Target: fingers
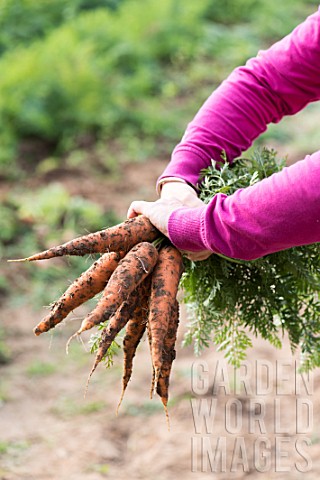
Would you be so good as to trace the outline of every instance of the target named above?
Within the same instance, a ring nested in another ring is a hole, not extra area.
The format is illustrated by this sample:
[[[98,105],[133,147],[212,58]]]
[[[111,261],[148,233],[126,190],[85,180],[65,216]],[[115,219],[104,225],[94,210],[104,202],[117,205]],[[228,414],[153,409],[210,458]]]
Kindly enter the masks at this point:
[[[151,209],[147,207],[152,203],[154,202],[139,201],[135,201],[133,202],[132,202],[128,210],[127,214],[127,218],[133,218],[139,215],[140,214],[144,215],[148,217],[148,210]]]
[[[161,199],[154,202],[138,201],[132,202],[128,210],[127,217],[129,218],[133,218],[140,214],[144,215],[149,218],[152,224],[156,226],[164,235],[168,236],[168,223],[170,215],[175,209],[183,207],[183,203],[176,198]],[[182,252],[189,260],[196,261],[201,261],[206,259],[213,253],[208,250],[198,252]],[[202,202],[196,197],[194,197],[196,201]]]
[[[133,203],[130,206],[127,214],[128,218],[132,218],[140,214],[144,215],[150,220],[153,225],[165,235],[168,236],[168,221],[171,213],[176,209],[184,205],[177,201],[160,199],[154,202],[138,201],[131,202]]]

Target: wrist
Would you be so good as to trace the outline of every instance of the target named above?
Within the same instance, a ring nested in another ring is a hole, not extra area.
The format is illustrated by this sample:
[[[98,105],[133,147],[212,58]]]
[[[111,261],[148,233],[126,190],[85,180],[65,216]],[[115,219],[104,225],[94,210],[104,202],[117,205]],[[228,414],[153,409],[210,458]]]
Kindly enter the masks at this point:
[[[161,198],[174,197],[178,195],[180,199],[180,197],[189,196],[197,197],[197,193],[195,189],[189,184],[185,180],[175,177],[166,177],[158,182],[157,187],[157,193]]]
[[[161,196],[162,191],[164,186],[170,184],[177,184],[179,183],[183,185],[187,185],[187,183],[184,179],[177,177],[164,177],[157,182],[156,189],[158,195]]]
[[[162,192],[163,185],[170,183],[177,184],[179,183],[186,186],[190,187],[191,191],[197,195],[198,195],[198,190],[196,186],[188,181],[182,178],[178,177],[174,177],[168,176],[169,177],[164,177],[157,181],[156,187],[156,191],[160,197],[161,190]]]
[[[178,249],[186,251],[195,252],[206,250],[208,249],[203,237],[204,236],[203,227],[203,216],[205,215],[206,205],[202,205],[195,208],[182,207],[175,210],[169,215],[167,226],[169,239]]]
[[[190,186],[185,183],[179,183],[171,182],[164,184],[160,195],[161,199],[174,199],[179,200],[182,204],[192,206],[196,203],[200,202],[195,191]]]

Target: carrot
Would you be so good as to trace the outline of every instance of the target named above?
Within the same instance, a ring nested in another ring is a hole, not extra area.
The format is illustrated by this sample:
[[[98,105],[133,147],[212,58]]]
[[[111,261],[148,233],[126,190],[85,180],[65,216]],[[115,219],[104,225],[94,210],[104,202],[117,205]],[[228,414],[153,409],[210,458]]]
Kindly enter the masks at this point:
[[[135,245],[144,241],[153,242],[161,233],[151,223],[147,217],[139,216],[128,220],[118,225],[100,231],[76,238],[68,242],[23,259],[9,260],[10,261],[33,261],[46,259],[50,259],[56,257],[68,255],[73,255],[82,256],[91,253],[105,253],[111,251],[123,251],[127,252]]]
[[[147,322],[149,297],[151,282],[150,275],[138,286],[138,298],[139,300],[131,318],[128,322],[126,328],[126,333],[123,342],[124,362],[121,397],[117,409],[117,414],[127,386],[132,374],[133,360],[136,350],[145,331]]]
[[[169,417],[167,407],[168,400],[169,380],[173,362],[176,356],[175,346],[179,321],[179,305],[176,299],[173,307],[171,316],[169,322],[168,330],[166,336],[164,340],[164,344],[162,354],[162,363],[161,374],[158,379],[156,390],[158,394],[161,398],[165,410],[168,426],[169,429]]]
[[[153,394],[155,387],[155,370],[153,364],[152,365],[152,377],[151,382],[150,393],[149,395],[151,400],[153,398]],[[151,357],[152,359],[152,335],[150,326],[150,322],[147,322],[147,333],[149,346]]]
[[[100,300],[95,308],[83,321],[80,328],[75,335],[79,335],[83,332],[105,321],[116,312],[119,307],[138,286],[152,271],[157,261],[158,256],[158,252],[155,246],[147,242],[141,242],[130,250],[124,258],[119,263],[117,267],[111,276]]]
[[[126,324],[132,316],[139,300],[139,293],[138,288],[132,292],[127,300],[123,302],[121,306],[111,317],[107,326],[103,328],[100,338],[100,341],[96,355],[95,361],[88,378],[87,382],[86,391],[91,377],[98,365],[103,359],[116,336],[120,331]]]
[[[37,336],[53,328],[63,320],[69,313],[80,305],[92,298],[104,288],[111,275],[117,266],[124,253],[112,252],[103,255],[87,270],[80,275],[69,287],[61,297],[53,305],[50,313],[35,327],[34,332]]]
[[[157,264],[153,272],[152,279],[149,309],[149,315],[148,322],[150,323],[151,339],[151,351],[152,361],[155,372],[155,384],[156,386],[161,371],[162,361],[162,354],[164,339],[166,335],[171,314],[172,306],[175,302],[179,283],[183,269],[183,262],[181,254],[174,246],[170,245],[164,247],[160,250]]]

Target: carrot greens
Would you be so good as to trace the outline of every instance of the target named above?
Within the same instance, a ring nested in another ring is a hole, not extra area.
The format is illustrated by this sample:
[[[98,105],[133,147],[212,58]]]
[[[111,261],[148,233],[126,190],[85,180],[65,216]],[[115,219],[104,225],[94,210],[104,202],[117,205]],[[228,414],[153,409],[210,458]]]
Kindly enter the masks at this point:
[[[184,300],[191,314],[191,319],[184,341],[185,346],[193,343],[197,354],[213,341],[219,350],[223,350],[227,359],[235,366],[239,366],[252,342],[249,333],[262,337],[279,349],[282,344],[281,335],[287,332],[293,353],[299,346],[301,350],[301,369],[307,371],[320,365],[320,303],[319,299],[320,283],[320,243],[293,248],[267,255],[259,259],[247,261],[230,259],[219,255],[212,255],[205,261],[195,263],[185,260],[186,265],[182,280],[184,291]],[[203,178],[200,186],[200,198],[207,203],[218,193],[233,194],[238,188],[245,188],[280,170],[285,166],[285,161],[277,159],[275,151],[265,149],[254,153],[250,159],[238,159],[230,166],[227,162],[217,165],[214,161],[209,168],[203,171]]]

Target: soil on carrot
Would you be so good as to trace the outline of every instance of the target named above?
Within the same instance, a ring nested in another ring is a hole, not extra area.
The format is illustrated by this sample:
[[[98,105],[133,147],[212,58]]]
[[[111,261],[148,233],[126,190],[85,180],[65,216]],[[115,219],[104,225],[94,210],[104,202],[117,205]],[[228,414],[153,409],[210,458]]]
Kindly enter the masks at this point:
[[[115,356],[113,367],[107,371],[100,367],[93,376],[85,400],[83,396],[86,380],[94,359],[77,340],[70,345],[69,356],[65,354],[65,341],[80,325],[88,310],[83,306],[66,323],[39,337],[33,334],[32,329],[44,316],[45,308],[33,312],[29,306],[10,306],[3,304],[0,313],[0,328],[4,329],[9,361],[0,363],[0,480],[102,480],[107,478],[143,480],[204,479],[299,479],[314,480],[320,475],[320,370],[303,382],[294,365],[299,355],[292,357],[287,339],[283,343],[283,349],[278,351],[262,340],[253,338],[254,348],[249,350],[247,362],[237,375],[226,365],[221,354],[210,348],[198,359],[194,356],[192,347],[181,349],[181,341],[187,325],[186,312],[182,309],[175,359],[170,380],[169,401],[170,429],[169,433],[161,400],[157,395],[150,400],[149,393],[152,371],[148,341],[145,335],[136,352],[132,376],[117,417],[115,413],[120,398],[123,361],[122,354]],[[154,183],[164,166],[162,161],[156,160],[146,164],[128,166],[121,174],[121,180],[63,176],[64,186],[73,194],[80,194],[115,210],[124,217],[131,201],[138,198],[155,199]],[[217,444],[225,455],[215,464],[214,455]],[[27,182],[30,187],[41,180],[32,179]],[[82,335],[86,346],[90,333]],[[206,408],[209,418],[205,422],[203,414]],[[58,292],[52,292],[55,299]]]

